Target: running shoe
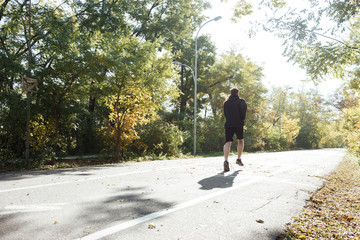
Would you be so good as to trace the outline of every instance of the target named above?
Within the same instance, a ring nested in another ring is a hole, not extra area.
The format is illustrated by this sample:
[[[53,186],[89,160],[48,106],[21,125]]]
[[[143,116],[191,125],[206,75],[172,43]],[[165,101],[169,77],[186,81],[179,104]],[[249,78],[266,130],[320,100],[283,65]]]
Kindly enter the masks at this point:
[[[236,160],[236,164],[238,164],[240,166],[244,166],[244,165],[241,160],[242,159],[238,159]]]
[[[229,164],[229,162],[228,161],[224,161],[224,172],[226,172],[230,171]]]

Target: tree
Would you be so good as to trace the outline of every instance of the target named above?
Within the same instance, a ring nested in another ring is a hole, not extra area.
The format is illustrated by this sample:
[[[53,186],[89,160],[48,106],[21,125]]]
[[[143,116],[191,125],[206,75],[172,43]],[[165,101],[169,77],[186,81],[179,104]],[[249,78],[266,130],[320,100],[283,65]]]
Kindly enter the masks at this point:
[[[341,1],[325,0],[321,1],[315,0],[310,0],[302,2],[301,6],[294,7],[285,0],[266,0],[260,2],[259,6],[269,19],[265,22],[257,22],[253,25],[261,25],[265,30],[273,32],[284,39],[285,55],[305,69],[306,69],[312,80],[318,80],[327,75],[342,77],[351,66],[358,64],[357,61],[360,52],[359,37],[359,15],[360,7],[357,1],[339,0]],[[238,19],[242,16],[250,14],[252,11],[244,11],[244,9],[249,9],[251,4],[239,0],[238,9],[235,8],[234,17]],[[237,12],[243,12],[239,16]]]
[[[206,9],[210,7],[209,3],[203,0],[194,0],[190,1],[186,0],[147,0],[137,1],[139,0],[131,2],[133,3],[128,6],[127,11],[129,18],[128,23],[130,23],[130,27],[133,36],[140,37],[147,41],[153,41],[162,36],[166,42],[170,42],[174,44],[180,42],[184,39],[188,39],[204,19],[204,17],[201,13]],[[181,50],[177,48],[174,48],[174,52]]]
[[[103,134],[105,140],[105,144],[113,150],[115,155],[114,160],[118,163],[120,154],[124,160],[124,152],[127,146],[131,144],[138,136],[135,127],[137,125],[141,125],[147,122],[147,115],[152,108],[154,108],[151,101],[148,101],[150,97],[148,93],[139,91],[139,89],[132,87],[128,87],[120,91],[115,95],[107,97],[105,104],[109,109],[110,111],[107,122],[100,130]]]
[[[0,133],[2,137],[0,144],[1,151],[6,159],[23,156],[24,117],[15,113],[24,112],[25,108],[23,94],[19,91],[20,81],[27,71],[26,61],[28,56],[27,39],[29,41],[33,51],[31,62],[32,73],[39,83],[39,90],[33,95],[31,123],[33,132],[32,144],[33,150],[46,148],[49,154],[87,153],[99,150],[102,144],[97,136],[97,131],[107,119],[110,103],[103,100],[108,96],[116,96],[131,95],[129,85],[118,91],[112,92],[111,85],[107,81],[112,78],[116,68],[122,67],[127,79],[132,80],[150,94],[149,99],[158,110],[165,100],[176,96],[177,90],[163,90],[171,85],[167,78],[172,78],[170,61],[171,51],[178,52],[171,45],[184,38],[189,38],[194,30],[195,24],[204,20],[201,11],[210,5],[201,0],[187,1],[183,0],[151,1],[95,1],[67,1],[57,5],[47,2],[34,4],[32,10],[32,36],[29,40],[27,30],[28,16],[28,2],[3,1],[0,6],[0,45],[0,73],[1,83],[0,98],[2,103],[0,107]],[[130,58],[140,49],[146,51],[143,55],[154,61],[152,65],[143,58]],[[139,48],[127,43],[139,44]],[[137,69],[130,68],[137,65]],[[47,134],[43,133],[48,128]],[[152,80],[158,77],[158,81]],[[119,58],[113,55],[118,54]]]
[[[299,120],[300,129],[297,137],[296,142],[297,147],[310,149],[315,148],[319,148],[319,144],[322,137],[320,127],[319,129],[319,124],[321,120],[321,116],[322,108],[321,106],[322,100],[319,95],[315,92],[309,91],[311,92],[301,92],[296,96],[298,105],[297,116]]]
[[[249,60],[244,58],[242,55],[235,52],[228,52],[227,54],[223,54],[209,71],[209,75],[204,83],[202,98],[205,104],[205,108],[210,105],[211,114],[207,114],[207,118],[201,125],[202,129],[204,149],[208,149],[208,144],[209,136],[217,135],[217,138],[211,138],[213,142],[218,145],[212,149],[222,150],[223,141],[223,134],[224,118],[222,113],[223,105],[230,93],[231,88],[237,87],[239,90],[240,97],[244,98],[248,105],[248,109],[245,130],[247,138],[247,143],[245,146],[247,150],[252,150],[257,149],[258,145],[261,140],[261,134],[259,134],[261,127],[261,111],[262,105],[265,101],[265,96],[266,90],[261,82],[262,72],[262,68],[256,65]]]
[[[360,155],[360,146],[359,142],[360,138],[360,101],[358,96],[358,92],[355,92],[355,95],[354,95],[350,93],[355,91],[353,90],[348,90],[346,95],[345,93],[345,99],[348,101],[344,101],[347,103],[342,110],[343,116],[343,130],[345,131],[346,141],[347,139],[347,144],[351,151],[358,155]]]
[[[174,156],[181,155],[182,151],[181,147],[184,141],[184,133],[175,124],[169,123],[165,121],[160,117],[145,126],[141,126],[141,129],[138,130],[140,138],[138,141],[134,142],[133,146],[134,152],[139,152],[139,155],[145,154],[150,155],[154,154],[157,156]]]
[[[282,150],[293,149],[296,144],[296,139],[299,133],[300,126],[299,125],[299,119],[297,115],[298,107],[297,103],[294,99],[294,93],[290,92],[289,88],[273,88],[269,94],[269,101],[266,106],[263,110],[263,114],[262,121],[264,122],[264,126],[262,134],[264,140],[264,144],[263,149],[270,150]]]
[[[354,89],[358,89],[358,77],[360,49],[359,33],[360,29],[360,21],[359,17],[360,7],[358,1],[317,1],[309,0],[311,8],[297,10],[293,9],[282,16],[273,18],[269,21],[273,23],[272,29],[278,28],[282,32],[279,35],[285,38],[285,44],[286,48],[284,53],[291,60],[297,63],[306,70],[311,79],[316,82],[320,81],[326,77],[333,77],[342,79],[349,83],[349,86]],[[343,111],[347,124],[344,125],[349,137],[348,139],[349,147],[356,152],[359,145],[357,128],[356,123],[349,124],[348,119],[352,116],[351,112],[356,111],[354,106]],[[314,128],[315,126],[310,121],[299,135],[305,137],[308,133],[305,129]],[[343,134],[338,133],[338,142]],[[329,137],[329,133],[323,137],[325,139]],[[339,107],[343,108],[342,106],[345,102],[340,103]],[[358,98],[358,94],[355,98],[355,103]],[[349,100],[345,94],[345,99]]]
[[[359,14],[360,10],[359,2],[355,0],[341,0],[337,1],[329,0],[314,0],[302,1],[300,5],[293,7],[288,0],[266,0],[260,2],[261,9],[268,18],[266,22],[257,22],[253,23],[253,29],[256,33],[256,27],[261,26],[265,30],[273,32],[280,37],[284,39],[284,55],[298,65],[306,70],[310,80],[316,83],[321,81],[325,78],[330,77],[348,82],[350,87],[358,91],[360,44],[359,38],[360,24]],[[243,15],[251,14],[251,9],[255,4],[241,0],[237,6],[240,9],[235,9],[234,16],[239,20]],[[316,128],[316,123],[311,121],[303,125],[298,140],[305,139],[306,135]],[[318,123],[326,128],[330,123]],[[339,108],[346,102],[339,102]],[[319,139],[318,134],[315,134],[314,139]],[[344,97],[347,102],[346,93]],[[356,125],[352,125],[353,130]]]
[[[108,56],[109,65],[107,81],[103,81],[102,91],[107,93],[103,98],[104,103],[109,110],[108,119],[104,120],[108,123],[101,129],[105,136],[107,145],[113,147],[115,154],[115,161],[118,161],[120,153],[123,155],[125,148],[137,138],[136,126],[142,125],[150,121],[156,114],[156,110],[159,110],[167,97],[176,94],[175,88],[171,88],[167,80],[173,77],[172,57],[170,53],[159,55],[158,50],[161,44],[160,42],[141,42],[137,37],[131,37],[111,42],[107,47],[106,52],[112,52],[113,56]]]
[[[178,119],[182,120],[183,119],[189,118],[189,116],[193,116],[193,107],[190,107],[190,103],[194,101],[194,80],[191,71],[183,66],[179,67],[180,72],[179,81],[176,83],[181,93],[179,97],[176,101],[176,109],[178,113]],[[198,77],[197,81],[198,85],[198,95],[201,95],[206,88],[206,84],[210,70],[213,65],[215,61],[215,47],[208,36],[200,36],[198,39]],[[180,48],[176,61],[189,66],[194,66],[195,48],[195,41],[192,39],[185,39],[180,42],[176,44],[176,48]],[[201,103],[197,106],[201,109]]]

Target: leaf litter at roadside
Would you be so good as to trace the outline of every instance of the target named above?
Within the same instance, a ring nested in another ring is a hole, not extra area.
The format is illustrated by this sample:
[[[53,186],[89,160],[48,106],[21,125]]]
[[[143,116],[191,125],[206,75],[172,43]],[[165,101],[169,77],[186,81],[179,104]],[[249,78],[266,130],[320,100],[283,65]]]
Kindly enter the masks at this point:
[[[299,217],[293,217],[293,222],[288,224],[286,230],[285,239],[360,239],[360,159],[348,154],[345,158],[339,165],[337,169],[328,176],[324,186],[312,196],[311,196]]]

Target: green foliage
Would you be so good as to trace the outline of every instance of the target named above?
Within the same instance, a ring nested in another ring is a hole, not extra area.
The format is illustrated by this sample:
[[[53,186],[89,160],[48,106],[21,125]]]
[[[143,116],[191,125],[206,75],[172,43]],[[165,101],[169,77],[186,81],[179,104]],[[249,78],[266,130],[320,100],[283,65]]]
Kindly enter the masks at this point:
[[[194,96],[194,81],[193,76],[190,70],[183,66],[178,66],[177,68],[179,71],[179,78],[176,82],[176,86],[177,86],[181,93],[174,103],[176,111],[178,112],[177,120],[182,120],[188,116],[193,116]],[[199,36],[197,41],[198,43],[198,58],[197,62],[198,66],[198,76],[197,81],[198,87],[197,92],[198,96],[203,94],[204,91],[206,91],[206,84],[211,70],[210,66],[214,65],[215,59],[215,47],[208,36]],[[194,66],[195,48],[195,43],[193,39],[183,39],[179,44],[174,45],[174,49],[180,49],[177,53],[176,61],[189,66]],[[200,107],[202,105],[197,105]]]
[[[307,71],[310,80],[317,83],[329,76],[342,79],[348,82],[349,87],[357,92],[355,99],[359,98],[359,75],[358,71],[360,49],[359,40],[360,22],[359,18],[360,6],[357,1],[342,0],[338,1],[324,1],[312,0],[304,1],[301,7],[291,7],[291,1],[264,0],[260,2],[259,6],[264,15],[270,16],[265,23],[257,22],[254,26],[262,26],[266,30],[274,33],[284,39],[284,55]],[[311,96],[307,95],[299,99],[300,103],[307,99],[312,99],[313,103],[309,103],[294,109],[297,114],[289,117],[293,119],[298,119],[300,128],[297,138],[297,146],[309,148],[323,146],[343,146],[341,142],[343,138],[342,130],[330,131],[331,124],[325,115],[317,117],[316,112],[323,114],[319,106],[323,106]],[[351,120],[353,106],[345,106],[351,99],[347,98],[347,93],[343,93],[345,100],[336,107],[342,109],[346,107],[344,127],[348,135],[348,142],[352,150],[360,144],[356,142],[357,138],[356,123]],[[242,5],[244,1],[239,1],[238,5]],[[274,118],[273,125],[278,121]],[[314,110],[311,106],[318,106]],[[288,6],[287,10],[283,6]],[[306,109],[305,105],[311,109]]]
[[[290,149],[286,141],[286,139],[284,135],[282,135],[278,127],[270,127],[266,133],[266,135],[264,135],[263,140],[265,143],[264,150],[271,150],[275,151],[276,150],[278,151]]]
[[[296,140],[299,134],[299,120],[292,118],[288,118],[285,113],[282,116],[282,122],[281,127],[272,123],[270,121],[266,123],[262,134],[262,138],[264,143],[260,150],[289,150],[294,148],[296,144]]]
[[[234,10],[234,15],[233,19],[235,22],[239,19],[240,19],[244,16],[249,15],[253,13],[252,5],[244,0],[238,0],[235,5]]]
[[[294,62],[298,63],[301,67],[305,69],[313,81],[321,81],[324,76],[333,76],[342,78],[348,74],[349,69],[358,64],[359,48],[360,50],[359,39],[359,14],[360,8],[356,1],[340,0],[342,1],[325,1],[309,0],[304,2],[304,8],[289,8],[287,12],[277,10],[283,6],[281,5],[271,9],[274,17],[269,18],[267,23],[263,25],[266,30],[273,32],[284,39],[284,44],[285,48],[284,55]],[[264,1],[267,8],[271,5],[268,1]]]
[[[314,91],[308,92],[300,92],[297,96],[297,107],[298,109],[297,116],[299,120],[299,127],[300,125],[299,133],[296,139],[296,146],[300,148],[305,148],[309,149],[314,148],[319,148],[319,144],[322,137],[321,128],[320,130],[319,124],[321,120],[322,114],[322,100],[320,96]]]
[[[12,159],[16,158],[24,152],[24,145],[25,133],[24,135],[26,125],[24,124],[26,116],[25,111],[25,102],[17,92],[13,90],[6,93],[2,94],[2,101],[0,105],[1,112],[0,143],[0,152],[1,150],[0,159],[3,161],[8,161]]]
[[[153,153],[157,155],[165,155],[169,156],[178,155],[181,153],[181,147],[184,141],[183,132],[179,130],[179,129],[176,125],[162,121],[157,120],[143,126],[139,131],[140,141],[144,146],[139,148],[147,154],[149,153]],[[134,144],[140,144],[139,142]]]
[[[26,95],[21,90],[21,77],[28,75],[38,80],[38,90],[31,93],[30,150],[32,161],[29,166],[39,166],[51,159],[69,154],[80,155],[105,151],[115,155],[116,160],[136,154],[173,155],[193,151],[194,79],[188,68],[173,66],[174,60],[194,67],[194,33],[205,19],[202,13],[210,5],[204,0],[122,1],[94,1],[66,1],[57,6],[50,2],[33,4],[32,10],[31,37],[28,30],[28,2],[4,1],[0,6],[0,166],[22,166],[25,148],[26,112]],[[233,50],[216,58],[216,49],[209,36],[199,36],[198,40],[197,149],[202,152],[221,152],[224,141],[224,121],[222,109],[232,87],[238,87],[242,98],[246,99],[248,110],[245,131],[245,151],[290,149],[296,147],[310,147],[337,146],[335,141],[343,135],[329,130],[334,126],[325,120],[328,116],[322,110],[322,100],[316,94],[301,92],[297,95],[280,94],[281,89],[275,90],[270,100],[265,95],[267,91],[261,82],[263,69]],[[342,75],[346,72],[345,66],[358,65],[359,20],[356,16],[357,6],[350,2],[340,1],[319,12],[319,16],[326,15],[337,21],[341,25],[348,22],[351,31],[343,43],[336,41],[327,45],[318,39],[320,27],[316,24],[310,28],[312,22],[318,23],[318,16],[306,11],[307,19],[296,18],[296,11],[289,12],[282,23],[273,18],[270,22],[289,35],[297,44],[288,40],[287,55],[307,68],[310,74],[319,75],[330,73]],[[353,99],[344,94],[343,111],[345,118],[343,125],[348,135],[348,146],[358,152],[358,109],[356,103],[358,87],[358,68],[353,68],[350,85],[354,90]],[[246,1],[239,1],[236,8],[237,18],[252,13],[252,5]],[[285,7],[284,0],[264,0],[263,5],[273,9]],[[30,55],[31,62],[30,71],[27,62]],[[28,42],[32,51],[29,55]],[[280,125],[279,110],[282,115]],[[343,9],[338,12],[331,9]]]
[[[36,115],[38,116],[33,117],[33,120],[30,121],[30,133],[31,131],[30,138],[30,145],[33,150],[37,155],[37,160],[38,158],[41,162],[42,161],[47,158],[53,154],[51,145],[52,141],[51,137],[49,136],[53,136],[55,132],[55,128],[54,124],[50,122],[46,122],[41,114]]]
[[[299,124],[299,119],[293,118],[288,117],[286,114],[283,114],[282,117],[281,134],[285,139],[285,143],[284,145],[286,149],[292,149],[294,148],[296,144],[296,140],[299,134],[300,127]]]
[[[134,94],[127,94],[138,87],[142,99],[130,106],[134,111],[125,116],[141,116],[145,119],[150,120],[167,100],[178,96],[170,80],[174,78],[172,70],[172,46],[182,39],[192,37],[195,26],[205,19],[200,12],[210,6],[202,0],[187,1],[183,0],[145,1],[76,1],[64,2],[59,5],[40,2],[32,6],[32,35],[30,40],[28,29],[28,2],[5,1],[1,4],[0,21],[0,36],[1,40],[0,57],[0,97],[1,101],[0,110],[1,159],[21,158],[24,154],[25,124],[25,102],[19,88],[22,76],[27,75],[28,69],[27,63],[28,55],[27,43],[29,39],[32,51],[31,62],[31,76],[39,81],[38,91],[32,95],[31,116],[31,156],[41,159],[46,156],[89,153],[93,151],[99,151],[105,143],[100,140],[98,129],[114,122],[113,114],[123,112],[121,107],[129,107],[126,102],[118,108],[106,100],[117,96],[131,102],[127,97]],[[131,130],[137,124],[145,123],[141,119],[124,122],[134,137],[137,133]],[[120,146],[127,146],[124,141]],[[39,153],[45,154],[39,158]]]
[[[303,122],[301,127],[300,128],[299,133],[296,139],[296,146],[300,148],[310,149],[314,149],[319,148],[320,141],[322,136],[321,135],[320,130],[317,125],[313,122],[309,121],[310,122]]]
[[[360,156],[360,123],[359,123],[354,126],[354,127],[347,137],[348,145],[351,151],[358,156]]]
[[[115,152],[115,161],[119,161],[119,153],[123,154],[127,146],[131,144],[134,140],[138,138],[135,126],[146,123],[148,111],[153,109],[152,102],[146,99],[149,98],[149,94],[145,94],[141,92],[137,91],[137,89],[130,88],[115,95],[107,97],[105,104],[110,110],[107,122],[100,130],[104,136],[104,140],[106,145]]]
[[[210,71],[203,88],[203,103],[206,109],[210,109],[209,117],[201,124],[201,130],[199,138],[201,142],[200,146],[203,151],[221,151],[224,143],[224,131],[223,106],[229,95],[232,87],[237,87],[239,90],[240,97],[244,98],[248,104],[248,108],[246,124],[244,129],[245,133],[245,150],[260,150],[262,142],[260,131],[261,133],[262,122],[260,121],[262,109],[265,98],[264,94],[266,91],[260,80],[262,76],[262,69],[250,61],[244,59],[242,55],[234,52],[230,52],[221,56],[210,70]]]
[[[346,140],[345,135],[341,126],[338,122],[332,122],[320,128],[323,132],[322,131],[322,136],[323,136],[320,142],[320,148],[341,148],[345,147]]]
[[[207,118],[202,121],[200,121],[198,134],[199,152],[218,152],[223,151],[223,146],[225,142],[224,130],[224,126],[225,120],[223,115],[217,115],[219,116],[215,116]]]
[[[345,108],[343,109],[344,119],[344,129],[346,133],[346,138],[348,146],[350,150],[351,151],[357,155],[360,156],[360,102],[357,102],[359,103],[355,106],[349,108]]]
[[[119,39],[117,42],[113,42],[106,46],[108,51],[113,53],[116,57],[108,56],[108,61],[112,63],[108,68],[108,81],[104,82],[101,87],[107,91],[108,95],[103,97],[104,104],[109,109],[109,113],[106,126],[102,127],[102,131],[105,135],[107,145],[114,149],[115,155],[115,160],[118,161],[120,152],[123,156],[127,146],[131,144],[137,137],[136,126],[144,124],[148,122],[152,116],[156,114],[155,110],[159,109],[162,103],[166,100],[166,96],[173,95],[173,90],[167,83],[167,79],[172,78],[172,67],[170,54],[165,54],[158,56],[157,50],[160,45],[159,41],[141,43],[136,37]]]

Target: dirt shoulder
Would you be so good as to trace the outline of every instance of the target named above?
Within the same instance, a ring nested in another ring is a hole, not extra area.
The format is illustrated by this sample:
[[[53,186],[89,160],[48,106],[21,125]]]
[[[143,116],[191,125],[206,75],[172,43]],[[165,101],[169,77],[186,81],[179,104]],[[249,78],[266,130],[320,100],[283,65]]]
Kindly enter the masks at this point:
[[[338,168],[327,177],[324,187],[312,195],[301,213],[299,217],[293,217],[293,222],[288,224],[284,239],[360,239],[360,159],[348,153],[344,160],[339,164]]]

